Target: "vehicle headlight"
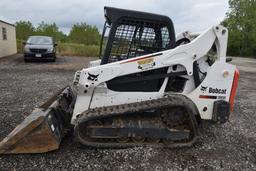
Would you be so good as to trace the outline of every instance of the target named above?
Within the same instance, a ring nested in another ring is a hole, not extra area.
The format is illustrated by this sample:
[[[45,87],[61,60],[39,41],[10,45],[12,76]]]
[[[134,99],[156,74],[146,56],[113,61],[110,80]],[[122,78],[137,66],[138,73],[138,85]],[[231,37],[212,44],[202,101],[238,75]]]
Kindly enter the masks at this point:
[[[27,47],[24,47],[24,52],[29,52],[31,50]]]
[[[48,48],[48,51],[46,52],[53,52],[54,48],[53,50],[53,47]]]

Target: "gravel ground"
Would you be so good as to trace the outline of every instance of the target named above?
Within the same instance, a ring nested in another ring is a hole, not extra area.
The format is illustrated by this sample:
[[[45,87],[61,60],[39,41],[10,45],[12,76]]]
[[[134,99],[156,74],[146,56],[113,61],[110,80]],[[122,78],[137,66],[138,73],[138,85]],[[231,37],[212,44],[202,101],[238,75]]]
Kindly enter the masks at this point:
[[[60,150],[44,154],[24,155],[0,155],[0,170],[256,170],[256,117],[255,113],[256,109],[256,60],[250,59],[235,58],[232,62],[238,65],[241,74],[234,113],[231,121],[223,125],[213,125],[206,122],[202,124],[202,128],[201,135],[197,143],[192,148],[168,149],[140,147],[123,149],[98,149],[82,147],[73,141],[72,135],[65,138],[61,145]],[[74,72],[87,64],[92,58],[70,57],[59,57],[56,63],[24,63],[20,55],[16,55],[11,57],[0,60],[0,89],[1,93],[0,100],[0,139],[4,138],[13,128],[25,118],[25,113],[30,112],[33,108],[42,103],[50,96],[59,89],[72,82]]]

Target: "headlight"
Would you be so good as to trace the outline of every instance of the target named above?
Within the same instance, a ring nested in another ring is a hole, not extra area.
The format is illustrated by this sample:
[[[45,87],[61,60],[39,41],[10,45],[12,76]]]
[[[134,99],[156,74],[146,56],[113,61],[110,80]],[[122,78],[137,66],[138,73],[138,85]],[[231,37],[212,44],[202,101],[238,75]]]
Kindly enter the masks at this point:
[[[24,47],[24,52],[29,52],[30,51],[28,47]]]
[[[46,52],[53,52],[54,48],[52,47],[48,48],[48,51]]]

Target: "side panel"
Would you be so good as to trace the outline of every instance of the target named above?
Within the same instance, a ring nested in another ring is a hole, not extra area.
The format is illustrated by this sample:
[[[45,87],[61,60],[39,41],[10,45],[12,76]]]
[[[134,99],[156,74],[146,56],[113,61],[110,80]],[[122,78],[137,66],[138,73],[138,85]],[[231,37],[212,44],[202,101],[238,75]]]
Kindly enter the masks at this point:
[[[95,91],[95,95],[92,100],[90,108],[94,108],[99,107],[117,105],[131,103],[144,101],[148,100],[161,98],[163,97],[163,93],[157,92],[117,92],[106,89],[107,93],[102,92],[99,88],[96,88]]]
[[[202,119],[212,119],[213,105],[214,101],[218,100],[222,100],[229,101],[229,99],[231,92],[232,85],[234,74],[236,67],[233,65],[217,61],[208,69],[206,78],[204,80],[196,89],[189,94],[187,96],[192,99],[198,108],[198,110]]]

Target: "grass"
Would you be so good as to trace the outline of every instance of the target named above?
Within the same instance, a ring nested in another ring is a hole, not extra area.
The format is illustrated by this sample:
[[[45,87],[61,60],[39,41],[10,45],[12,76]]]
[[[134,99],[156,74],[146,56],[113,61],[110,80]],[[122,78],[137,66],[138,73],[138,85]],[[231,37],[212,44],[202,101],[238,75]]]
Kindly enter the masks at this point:
[[[17,39],[17,52],[19,53],[23,53],[23,47],[24,49],[23,40],[21,40]]]
[[[60,43],[59,45],[58,43],[57,52],[58,54],[68,56],[80,56],[91,57],[95,57],[99,55],[99,46],[95,45],[86,45],[82,44],[66,43]]]
[[[93,57],[97,57],[99,54],[99,50],[100,46],[96,45],[86,45],[82,44],[68,43],[58,43],[57,50],[57,54],[63,56],[76,56]],[[21,40],[17,40],[17,49],[18,53],[23,53],[23,47],[24,49],[23,41]]]

